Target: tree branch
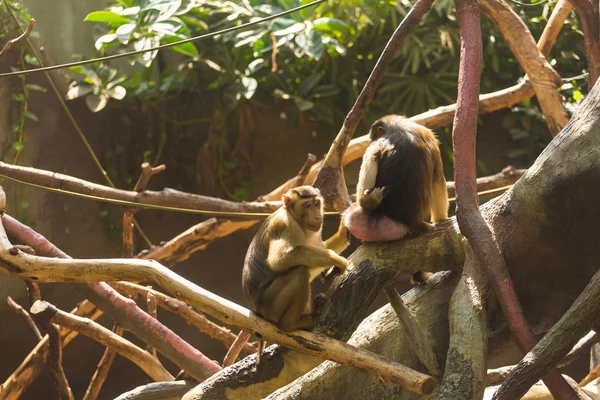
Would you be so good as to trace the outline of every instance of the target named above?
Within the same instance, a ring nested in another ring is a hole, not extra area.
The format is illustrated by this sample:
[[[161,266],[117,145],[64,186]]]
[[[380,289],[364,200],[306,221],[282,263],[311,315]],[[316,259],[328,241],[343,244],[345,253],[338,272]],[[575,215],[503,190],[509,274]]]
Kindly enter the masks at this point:
[[[517,366],[508,376],[498,391],[494,394],[494,399],[501,400],[506,400],[518,398],[526,393],[529,388],[542,376],[551,370],[569,351],[577,342],[596,322],[600,313],[600,302],[596,300],[600,297],[600,272],[597,272],[581,294],[565,314],[523,359],[519,362]]]
[[[473,252],[471,246],[467,245],[466,259],[461,278],[450,300],[449,315],[449,326],[450,340],[444,375],[438,392],[434,399],[438,400],[471,399],[475,400],[483,397],[485,387],[487,343],[486,326],[486,315],[485,303],[488,296],[487,289],[487,280],[484,269]]]
[[[244,308],[219,297],[184,279],[167,268],[154,261],[131,259],[116,259],[80,260],[38,257],[15,251],[6,238],[3,226],[0,230],[0,259],[2,266],[11,265],[11,275],[46,282],[76,282],[85,283],[101,281],[128,280],[136,281],[145,280],[160,286],[198,310],[206,313],[222,321],[227,321],[247,330],[260,333],[265,339],[314,356],[333,360],[342,364],[367,371],[415,392],[423,394],[431,393],[436,387],[436,382],[431,377],[408,368],[400,364],[325,336],[302,331],[296,331],[289,334],[282,333],[275,326]],[[110,294],[105,291],[84,286],[80,290],[98,306],[105,311],[110,310],[113,317],[127,330],[132,323],[133,317],[122,314],[136,305],[128,299],[124,305],[114,299],[118,294]],[[141,337],[144,341],[151,342],[152,338]]]
[[[22,316],[25,320],[37,341],[42,340],[42,336],[37,326],[31,317],[31,315],[21,306],[17,303],[8,295],[7,300],[8,305],[18,314]]]
[[[556,136],[569,119],[562,103],[562,98],[557,89],[562,85],[560,77],[540,52],[531,33],[523,21],[509,5],[502,0],[481,0],[481,8],[484,13],[500,30],[505,40],[532,83],[543,114],[552,136]]]
[[[75,330],[105,346],[109,347],[131,361],[139,367],[152,379],[156,381],[169,381],[175,378],[150,354],[136,346],[132,343],[99,324],[95,322],[66,313],[58,309],[49,303],[42,301],[38,301],[31,307],[31,313],[42,319]]]
[[[125,328],[144,341],[151,344],[162,354],[199,381],[201,381],[221,369],[218,365],[181,338],[170,329],[151,317],[137,306],[134,302],[125,298],[105,283],[94,283],[103,280],[99,279],[88,285],[74,285],[75,289],[91,300],[104,311],[110,310],[114,319]],[[17,240],[30,246],[35,249],[37,253],[52,256],[57,260],[68,261],[70,257],[57,248],[44,237],[38,233],[5,214],[2,220],[2,225],[6,227]],[[137,280],[145,280],[142,271]]]
[[[109,371],[116,356],[116,353],[112,347],[113,346],[107,346],[103,354],[91,379],[85,394],[82,400],[94,400],[98,398],[100,391],[108,376]],[[124,331],[122,327],[117,324],[114,324],[112,332],[118,336],[122,336]]]
[[[235,340],[236,336],[229,330],[212,322],[202,315],[192,310],[186,303],[166,295],[153,289],[139,285],[127,282],[114,282],[109,284],[121,293],[133,298],[146,296],[148,294],[152,293],[155,297],[159,306],[168,311],[178,315],[189,323],[195,326],[202,332],[212,338],[220,341],[228,348]],[[251,354],[255,352],[257,348],[256,343],[246,343],[242,349],[247,354]]]

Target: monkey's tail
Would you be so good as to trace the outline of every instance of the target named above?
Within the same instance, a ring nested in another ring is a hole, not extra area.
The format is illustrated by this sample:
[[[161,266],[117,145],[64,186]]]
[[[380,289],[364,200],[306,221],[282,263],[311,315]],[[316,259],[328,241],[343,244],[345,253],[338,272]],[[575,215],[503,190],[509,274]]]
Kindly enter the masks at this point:
[[[247,332],[248,331],[241,330],[232,344],[224,358],[223,363],[222,362],[224,368],[233,364],[239,355],[239,354],[246,343],[251,338],[251,333]]]

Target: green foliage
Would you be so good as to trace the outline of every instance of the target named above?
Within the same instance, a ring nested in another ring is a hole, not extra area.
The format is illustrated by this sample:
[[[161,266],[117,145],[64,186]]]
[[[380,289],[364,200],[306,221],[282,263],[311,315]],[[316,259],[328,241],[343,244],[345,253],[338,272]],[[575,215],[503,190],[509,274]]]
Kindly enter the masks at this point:
[[[116,68],[111,68],[103,64],[96,63],[88,65],[71,67],[70,70],[84,76],[80,79],[72,82],[66,95],[67,100],[71,100],[85,95],[87,107],[93,112],[101,111],[108,102],[109,98],[120,100],[124,98],[126,94],[126,89],[119,84],[125,80],[125,76],[118,76],[118,72]]]
[[[10,141],[11,148],[13,152],[12,163],[17,164],[20,155],[24,148],[24,144],[25,124],[28,119],[30,122],[39,122],[39,116],[29,108],[30,91],[45,92],[47,89],[39,85],[27,82],[27,77],[23,76],[19,76],[20,83],[18,88],[11,93],[12,100],[16,102],[19,112],[16,122],[12,122],[12,135]],[[10,16],[15,15],[16,21],[11,18],[6,25],[11,28],[1,34],[0,38],[5,39],[10,39],[6,36],[13,35],[19,31],[16,25],[17,21],[21,26],[25,26],[29,23],[31,16],[23,6],[17,2],[6,2],[4,5],[10,7]],[[27,46],[27,42],[23,41],[16,45],[19,53],[17,62],[19,66],[13,65],[10,66],[11,71],[23,70],[32,67],[40,67],[39,61],[35,56],[31,54]],[[36,31],[31,31],[30,37],[37,38],[40,34]]]
[[[229,188],[236,170],[244,166],[239,154],[223,144],[232,141],[231,134],[250,130],[252,119],[244,117],[249,105],[284,104],[282,116],[291,125],[300,125],[308,120],[331,127],[340,125],[366,80],[393,31],[413,5],[405,0],[381,0],[376,2],[361,0],[331,1],[239,31],[144,54],[136,58],[137,66],[128,79],[121,73],[110,72],[108,80],[82,69],[85,78],[73,84],[88,96],[97,96],[91,105],[97,110],[106,104],[112,88],[119,84],[119,96],[127,94],[156,111],[162,120],[185,125],[189,122],[174,120],[164,110],[164,105],[179,98],[201,97],[212,110],[202,113],[213,119],[212,126],[220,127],[204,138],[207,155],[214,153],[218,183],[233,198],[245,197],[247,190],[245,180],[238,180]],[[112,0],[105,9],[91,12],[85,20],[97,26],[96,48],[102,55],[149,48],[255,20],[309,2],[304,0]],[[453,0],[436,0],[432,9],[407,36],[394,58],[380,89],[359,128],[360,133],[377,117],[390,112],[412,115],[443,105],[455,102],[460,42]],[[512,86],[524,73],[496,27],[487,18],[481,17],[484,45],[481,91],[485,93]],[[525,163],[537,155],[548,139],[547,129],[536,101],[532,100],[513,108],[503,122],[516,146],[506,157]],[[586,71],[585,50],[579,21],[573,12],[562,31],[549,61],[563,77],[580,75]],[[530,29],[534,37],[539,38],[555,3],[551,0],[532,7],[509,3]],[[586,80],[573,79],[560,89],[570,110],[586,93]],[[147,155],[159,160],[164,144],[163,140],[156,150],[144,149]],[[442,148],[447,160],[451,162],[450,141],[442,139]],[[213,165],[208,159],[203,165]]]

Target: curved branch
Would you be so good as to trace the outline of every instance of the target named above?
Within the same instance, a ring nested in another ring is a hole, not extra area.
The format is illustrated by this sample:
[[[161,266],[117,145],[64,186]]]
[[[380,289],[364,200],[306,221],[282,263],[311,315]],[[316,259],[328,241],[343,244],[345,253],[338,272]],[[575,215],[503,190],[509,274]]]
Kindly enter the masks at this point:
[[[498,27],[519,63],[525,71],[532,83],[543,114],[552,136],[556,136],[569,119],[562,103],[562,98],[557,89],[562,85],[560,77],[550,65],[538,48],[531,33],[523,21],[511,7],[502,0],[481,0],[481,7],[486,16]]]

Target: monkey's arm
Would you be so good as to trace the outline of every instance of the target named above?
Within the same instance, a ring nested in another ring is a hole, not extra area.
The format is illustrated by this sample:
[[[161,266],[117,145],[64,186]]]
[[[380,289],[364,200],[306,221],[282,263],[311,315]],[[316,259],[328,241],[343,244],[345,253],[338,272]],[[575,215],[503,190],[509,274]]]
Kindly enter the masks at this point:
[[[359,178],[356,190],[357,202],[362,208],[369,209],[374,209],[379,205],[383,198],[385,188],[375,188],[375,186],[378,170],[378,165],[380,158],[380,154],[378,150],[371,150],[368,148],[363,157],[359,174]]]
[[[303,245],[292,246],[288,241],[281,239],[272,241],[269,247],[269,254],[267,258],[267,262],[272,269],[276,271],[284,271],[290,268],[302,265],[311,268],[320,268],[332,266],[336,266],[343,270],[348,266],[348,261],[330,249]]]
[[[338,230],[335,234],[325,241],[325,244],[327,248],[332,250],[338,254],[342,252],[348,247],[349,243],[348,239],[349,235],[349,231],[348,230],[343,223],[343,219],[342,219],[339,226]]]

